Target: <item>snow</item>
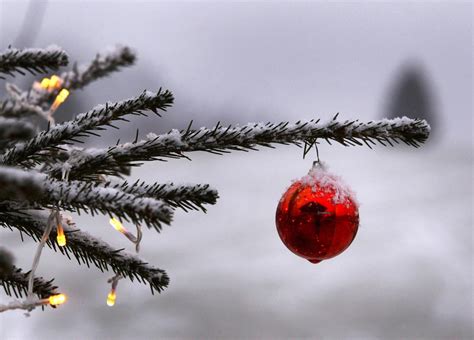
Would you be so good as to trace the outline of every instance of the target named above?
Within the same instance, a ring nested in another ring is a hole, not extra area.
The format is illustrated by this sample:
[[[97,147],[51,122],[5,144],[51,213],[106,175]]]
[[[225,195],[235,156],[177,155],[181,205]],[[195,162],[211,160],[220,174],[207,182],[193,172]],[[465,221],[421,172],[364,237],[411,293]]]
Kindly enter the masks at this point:
[[[46,178],[46,175],[33,171],[26,171],[16,168],[12,167],[0,166],[0,177],[4,183],[30,183],[39,186],[43,183]]]
[[[5,53],[18,52],[17,56],[19,57],[23,55],[30,54],[55,54],[59,53],[63,54],[67,57],[67,54],[65,50],[58,46],[54,44],[53,44],[51,45],[50,45],[45,48],[27,48],[21,49],[13,48],[9,48],[3,51],[0,55]]]
[[[95,58],[90,62],[86,64],[81,64],[71,71],[65,72],[61,74],[61,78],[65,80],[65,87],[81,88],[96,79],[104,76],[111,72],[111,69],[115,69],[120,66],[127,66],[134,63],[135,53],[130,47],[119,45],[109,46],[95,56]]]
[[[312,191],[315,192],[321,190],[333,192],[334,196],[332,200],[334,204],[349,204],[349,200],[358,205],[355,195],[352,191],[344,182],[340,177],[332,174],[328,170],[328,165],[321,162],[319,163],[315,162],[308,172],[308,174],[300,179],[301,183],[312,186]]]

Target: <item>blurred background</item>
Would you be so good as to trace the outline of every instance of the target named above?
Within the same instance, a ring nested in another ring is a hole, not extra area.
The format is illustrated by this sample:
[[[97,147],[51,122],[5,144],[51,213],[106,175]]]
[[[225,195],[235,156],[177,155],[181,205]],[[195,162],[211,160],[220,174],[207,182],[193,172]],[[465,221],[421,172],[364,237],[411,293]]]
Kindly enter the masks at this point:
[[[151,181],[169,181],[210,184],[219,190],[221,200],[206,213],[177,211],[174,223],[159,234],[147,229],[140,256],[167,271],[171,278],[170,288],[154,297],[145,286],[124,280],[119,283],[116,307],[110,308],[105,304],[110,274],[80,266],[47,249],[37,273],[47,278],[54,277],[57,285],[70,296],[68,303],[57,310],[36,311],[27,319],[18,311],[0,314],[0,339],[71,339],[238,338],[445,338],[472,339],[473,260],[472,37],[473,8],[470,2],[264,2],[20,1],[0,1],[0,50],[12,47],[45,47],[54,43],[66,49],[73,61],[88,62],[98,51],[117,43],[129,45],[138,53],[137,65],[73,93],[55,115],[62,121],[101,103],[132,97],[147,89],[169,88],[175,95],[175,106],[161,118],[143,116],[86,143],[96,146],[132,140],[138,127],[141,134],[185,128],[192,119],[195,126],[263,121],[292,121],[315,118],[329,119],[338,111],[341,119],[369,120],[407,115],[427,119],[433,128],[433,136],[423,148],[367,148],[319,145],[320,157],[353,188],[360,202],[361,225],[355,242],[339,257],[314,265],[290,253],[280,241],[274,223],[276,204],[292,180],[305,175],[314,159],[302,159],[302,150],[291,146],[218,156],[199,153],[190,155],[192,159],[149,164],[132,171],[131,177]],[[134,248],[108,225],[107,217],[74,217],[79,227],[119,247]],[[22,242],[18,233],[0,229],[0,242],[14,252],[19,267],[30,268],[35,246],[30,240]],[[27,89],[34,78],[18,77],[10,80]],[[9,300],[2,293],[0,303]]]

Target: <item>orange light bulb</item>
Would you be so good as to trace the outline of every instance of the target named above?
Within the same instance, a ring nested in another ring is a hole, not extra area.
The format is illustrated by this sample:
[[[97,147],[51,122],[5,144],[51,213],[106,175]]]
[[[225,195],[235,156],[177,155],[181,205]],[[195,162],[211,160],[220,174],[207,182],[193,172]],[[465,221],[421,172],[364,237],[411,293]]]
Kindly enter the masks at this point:
[[[66,302],[67,299],[65,294],[56,294],[58,295],[53,295],[48,298],[48,301],[50,305],[54,306],[62,304],[65,302]]]
[[[112,289],[109,293],[107,297],[107,305],[110,307],[114,306],[116,299],[116,294],[114,289]]]
[[[56,75],[54,75],[50,78],[48,86],[48,90],[53,91],[51,90],[58,89],[61,87],[62,80]]]
[[[109,222],[116,230],[122,233],[125,233],[126,231],[122,224],[119,220],[115,218],[111,218]]]
[[[62,247],[66,245],[66,239],[63,228],[62,228],[61,224],[58,224],[57,227],[57,241],[58,245]]]
[[[56,97],[51,107],[51,111],[55,111],[67,98],[69,95],[69,91],[66,89],[62,89]]]
[[[40,87],[43,89],[47,89],[49,88],[50,80],[49,78],[43,78],[40,84]]]

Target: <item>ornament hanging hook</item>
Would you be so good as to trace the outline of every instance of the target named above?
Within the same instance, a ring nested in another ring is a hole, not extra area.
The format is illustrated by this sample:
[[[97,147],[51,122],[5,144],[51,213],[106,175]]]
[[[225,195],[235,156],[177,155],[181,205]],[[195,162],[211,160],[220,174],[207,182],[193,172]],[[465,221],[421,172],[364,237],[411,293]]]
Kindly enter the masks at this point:
[[[317,165],[321,165],[321,161],[320,159],[318,145],[317,138],[316,138],[313,140],[305,141],[304,145],[303,158],[304,159],[305,157],[311,149],[314,146],[316,153],[316,159],[317,160],[313,161],[313,166]]]
[[[314,143],[315,148],[316,152],[317,159],[318,160],[314,161],[314,164],[318,164],[322,163],[320,161],[319,152],[317,140],[315,140]]]

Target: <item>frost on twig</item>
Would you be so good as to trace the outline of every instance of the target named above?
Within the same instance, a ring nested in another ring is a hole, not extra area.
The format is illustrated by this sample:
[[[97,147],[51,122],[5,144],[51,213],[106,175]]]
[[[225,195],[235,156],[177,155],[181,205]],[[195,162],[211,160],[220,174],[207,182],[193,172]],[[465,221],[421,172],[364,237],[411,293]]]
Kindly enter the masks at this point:
[[[11,296],[15,296],[16,298],[25,297],[27,296],[28,286],[28,282],[29,272],[24,273],[20,269],[13,266],[11,271],[8,273],[0,274],[0,285],[2,285],[7,295]],[[35,277],[34,279],[33,292],[40,298],[46,298],[57,293],[57,287],[52,284],[53,280],[46,281],[40,277]]]
[[[31,157],[36,156],[36,161],[46,157],[36,154],[40,151],[56,148],[60,144],[65,143],[78,142],[77,138],[84,137],[91,135],[98,135],[93,131],[102,130],[104,126],[113,126],[111,122],[119,120],[126,121],[125,115],[145,115],[143,111],[150,110],[159,115],[158,110],[166,111],[166,109],[173,104],[173,97],[170,91],[160,89],[157,93],[148,91],[144,91],[140,96],[119,102],[96,106],[95,108],[85,113],[79,114],[74,120],[53,126],[47,130],[40,133],[32,139],[24,143],[18,144],[7,151],[0,160],[0,163],[9,165],[26,161]]]
[[[150,285],[152,293],[155,291],[160,292],[169,284],[169,278],[165,271],[151,266],[136,256],[127,253],[120,249],[113,248],[105,242],[94,237],[85,232],[73,229],[63,222],[62,226],[67,237],[67,245],[64,247],[58,247],[55,241],[56,235],[56,231],[53,229],[48,240],[47,245],[54,250],[59,252],[69,258],[74,257],[79,264],[85,264],[89,267],[92,264],[102,271],[107,271],[111,269],[116,273],[128,278],[132,281],[136,280]],[[14,206],[6,207],[7,210],[0,214],[0,225],[10,229],[14,228],[38,241],[41,237],[47,225],[47,221],[48,215],[41,211],[24,211],[16,209]]]
[[[199,209],[205,212],[206,210],[203,204],[210,204],[212,205],[216,203],[218,196],[217,190],[213,189],[207,184],[188,184],[160,183],[148,184],[138,180],[132,184],[126,181],[119,183],[109,183],[111,186],[124,192],[132,194],[138,197],[149,197],[162,200],[173,207],[178,207],[186,211]]]
[[[65,88],[70,91],[76,89],[82,88],[96,80],[107,76],[113,72],[119,71],[123,67],[132,66],[136,58],[135,54],[130,47],[123,46],[110,47],[102,52],[97,54],[93,61],[88,64],[78,66],[75,63],[71,71],[63,72],[58,78],[58,87],[50,90],[41,87],[36,82],[30,91],[24,91],[18,88],[16,93],[8,92],[10,98],[0,104],[0,115],[9,116],[20,116],[36,114],[45,119],[51,119],[48,113],[52,101],[58,94],[61,88]],[[11,83],[6,86],[11,87]]]
[[[0,54],[0,74],[14,75],[15,72],[23,74],[27,71],[33,74],[46,72],[49,70],[54,70],[60,67],[68,64],[68,56],[64,50],[56,46],[50,46],[45,49],[28,48],[24,49],[8,48],[7,50]]]
[[[43,197],[38,201],[48,204],[57,204],[68,210],[85,211],[93,215],[99,212],[105,214],[112,214],[122,219],[130,220],[135,223],[146,223],[149,227],[153,226],[158,232],[161,228],[161,223],[168,224],[171,222],[173,213],[169,205],[162,201],[151,197],[140,197],[117,189],[104,186],[90,182],[76,181],[65,182],[52,180],[44,182],[43,187],[45,191]]]
[[[44,174],[33,171],[25,171],[8,167],[0,167],[0,199],[14,201],[29,207],[37,207],[52,208],[57,207],[71,211],[87,212],[93,215],[99,212],[105,214],[113,214],[121,219],[130,220],[135,223],[145,223],[150,227],[154,227],[158,232],[161,228],[161,223],[170,224],[173,213],[169,205],[162,201],[151,197],[139,197],[123,191],[91,182],[75,181],[63,181],[50,179]]]
[[[27,310],[28,312],[36,308],[36,307],[44,305],[46,303],[42,300],[37,298],[28,298],[28,299],[21,301],[16,300],[12,301],[7,304],[3,305],[0,305],[0,313],[7,311],[19,309]]]
[[[64,87],[70,89],[79,89],[84,87],[95,80],[109,75],[110,73],[118,71],[123,67],[125,67],[133,65],[136,59],[136,55],[130,47],[117,45],[97,54],[95,58],[88,64],[77,66],[76,63],[71,71],[61,74],[61,79],[62,77]]]
[[[332,140],[346,146],[353,145],[366,145],[370,148],[378,143],[384,145],[394,145],[400,142],[417,147],[426,140],[429,134],[430,128],[426,121],[406,118],[389,120],[373,121],[366,123],[355,121],[340,122],[334,119],[322,124],[320,120],[300,121],[292,125],[287,122],[275,123],[250,123],[241,127],[225,127],[218,125],[213,128],[188,129],[180,131],[174,130],[162,135],[149,134],[146,139],[130,143],[120,144],[106,149],[92,149],[83,153],[74,158],[74,162],[70,162],[70,177],[78,177],[93,173],[102,173],[110,175],[120,175],[120,171],[123,167],[133,165],[133,162],[185,157],[184,152],[203,151],[218,154],[222,154],[237,150],[245,151],[250,150],[256,150],[257,146],[272,147],[272,144],[295,144],[299,146],[305,143],[313,143],[317,139],[325,140],[330,144]]]
[[[21,119],[29,118],[31,116],[39,116],[43,118],[47,119],[48,115],[48,112],[38,105],[34,105],[25,99],[12,99],[11,98],[0,102],[0,116]]]

